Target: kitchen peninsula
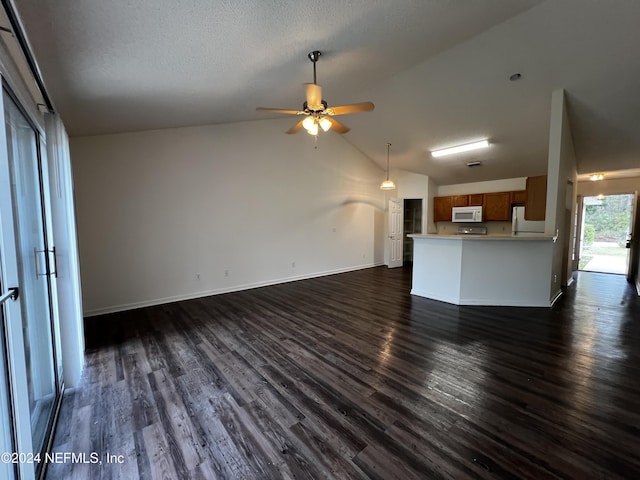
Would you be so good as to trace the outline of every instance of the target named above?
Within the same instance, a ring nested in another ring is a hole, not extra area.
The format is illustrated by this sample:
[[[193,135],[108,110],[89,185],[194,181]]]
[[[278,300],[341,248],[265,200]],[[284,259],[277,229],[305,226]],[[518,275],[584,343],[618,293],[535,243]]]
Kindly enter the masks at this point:
[[[554,237],[541,235],[534,237],[476,235],[411,234],[414,243],[413,258],[413,277],[411,294],[459,305],[480,305],[550,307],[555,299],[550,297],[557,290],[552,273]]]

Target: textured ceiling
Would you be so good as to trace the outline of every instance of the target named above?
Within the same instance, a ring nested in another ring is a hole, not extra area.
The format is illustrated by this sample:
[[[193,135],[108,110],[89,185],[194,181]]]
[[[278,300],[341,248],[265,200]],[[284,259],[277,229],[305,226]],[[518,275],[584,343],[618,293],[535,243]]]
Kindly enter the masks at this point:
[[[580,173],[629,169],[639,166],[640,144],[639,126],[640,98],[635,87],[640,74],[637,46],[640,42],[640,2],[629,0],[472,0],[232,1],[194,1],[14,0],[51,97],[72,136],[274,118],[255,111],[256,105],[299,109],[304,98],[303,83],[312,81],[312,66],[306,56],[312,49],[324,52],[318,63],[318,81],[330,106],[369,100],[376,104],[376,111],[340,118],[352,129],[344,138],[382,166],[386,159],[386,142],[392,142],[392,166],[432,176],[441,185],[540,174],[546,171],[551,91],[565,87]],[[437,161],[429,156],[428,150],[488,137],[493,146],[487,150]],[[482,168],[468,169],[467,161],[482,160]],[[520,81],[509,82],[509,74],[522,73]]]

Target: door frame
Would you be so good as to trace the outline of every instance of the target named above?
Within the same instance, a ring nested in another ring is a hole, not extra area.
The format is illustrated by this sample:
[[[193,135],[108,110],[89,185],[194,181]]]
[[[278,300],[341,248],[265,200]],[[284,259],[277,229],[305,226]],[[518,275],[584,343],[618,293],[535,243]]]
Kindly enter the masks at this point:
[[[421,234],[425,233],[425,198],[421,196],[415,196],[411,197],[402,197],[403,205],[403,212],[406,211],[408,201],[419,201],[421,205],[420,226],[420,232],[412,232],[415,233]],[[406,223],[406,217],[403,220],[403,236],[404,234],[404,223]],[[411,261],[413,261],[413,249],[412,252],[412,256]],[[403,259],[406,253],[407,252],[403,252]]]
[[[0,425],[7,425],[6,429],[0,432],[0,453],[17,451],[16,446],[16,433],[13,421],[13,400],[14,396],[10,374],[10,369],[6,327],[6,320],[7,316],[4,303],[10,302],[12,300],[7,300],[0,305]],[[16,465],[9,462],[0,462],[0,478],[5,478],[9,480],[13,480],[17,478],[18,473]],[[2,242],[2,235],[0,231],[0,294],[4,295],[9,292],[9,287],[5,286],[2,280],[2,259],[3,255]],[[17,296],[13,300],[17,300]]]
[[[4,347],[6,354],[6,370],[9,387],[9,414],[11,418],[11,427],[13,431],[13,448],[16,453],[33,453],[30,411],[28,402],[18,400],[28,398],[26,359],[24,353],[24,340],[22,324],[22,308],[19,302],[6,302],[4,306]],[[8,218],[4,218],[3,210],[8,211],[13,204],[9,175],[0,174],[0,232],[0,250],[3,254],[1,259],[0,272],[4,288],[16,286],[19,278],[15,247],[16,232],[14,227],[12,213]],[[19,479],[35,478],[35,469],[33,464],[22,462],[17,464],[17,474]],[[7,156],[8,148],[4,124],[0,133],[0,156]],[[5,105],[3,91],[6,83],[0,82],[0,117],[4,121]],[[8,279],[16,279],[16,285],[12,284]]]
[[[389,250],[388,251],[388,268],[397,268],[403,266],[403,244],[404,234],[403,229],[404,201],[402,198],[394,197],[388,200],[388,211],[387,234]],[[399,228],[400,233],[396,232]]]
[[[640,246],[640,235],[635,233],[640,232],[640,217],[639,198],[638,191],[613,191],[602,194],[606,196],[612,196],[633,195],[631,216],[629,228],[632,235],[630,249],[627,261],[627,270],[624,274],[628,281],[632,283],[638,280],[638,293],[640,296],[640,279],[638,279],[638,266]],[[593,194],[581,194],[577,196],[576,209],[577,222],[576,229],[576,271],[582,271],[577,267],[582,255],[584,239],[585,213],[586,210],[585,198],[592,198],[598,196]]]
[[[422,212],[420,222],[421,228],[421,232],[425,234],[426,228],[426,217],[427,199],[422,196],[411,196],[407,197],[392,197],[387,200],[387,216],[386,227],[387,231],[385,244],[387,259],[386,265],[390,268],[396,268],[404,265],[404,255],[402,243],[404,239],[404,218],[400,218],[400,224],[402,231],[400,242],[400,246],[399,259],[396,259],[395,264],[392,260],[392,254],[393,250],[392,241],[390,233],[391,229],[391,201],[398,201],[401,206],[402,216],[404,216],[405,201],[410,200],[420,200],[422,205]]]
[[[640,280],[639,276],[640,260],[640,202],[639,193],[636,189],[634,196],[630,233],[631,233],[629,257],[628,262],[627,280],[631,283],[635,284],[639,296],[640,294]]]
[[[24,455],[26,459],[49,451],[53,437],[53,431],[59,412],[64,387],[59,362],[59,344],[55,278],[53,274],[53,260],[49,254],[44,254],[44,263],[46,267],[49,322],[51,332],[54,391],[54,396],[50,414],[47,420],[42,450],[34,451],[28,389],[27,362],[24,348],[23,317],[21,302],[5,302],[4,307],[4,335],[2,347],[5,351],[9,399],[9,415],[12,421],[13,452]],[[4,92],[13,101],[35,133],[34,139],[37,158],[37,168],[40,206],[42,213],[44,250],[49,251],[53,244],[49,183],[46,145],[44,133],[40,125],[34,121],[3,77],[0,82],[0,116],[4,120],[5,107]],[[4,288],[15,286],[11,282],[18,283],[19,276],[18,259],[20,254],[16,249],[16,233],[14,221],[12,189],[8,165],[3,165],[0,176],[0,250],[3,254],[0,259],[0,274]],[[23,480],[30,480],[42,477],[46,469],[46,463],[42,462],[17,462],[16,468],[17,478]],[[6,160],[8,149],[6,131],[4,127],[0,133],[0,156]]]

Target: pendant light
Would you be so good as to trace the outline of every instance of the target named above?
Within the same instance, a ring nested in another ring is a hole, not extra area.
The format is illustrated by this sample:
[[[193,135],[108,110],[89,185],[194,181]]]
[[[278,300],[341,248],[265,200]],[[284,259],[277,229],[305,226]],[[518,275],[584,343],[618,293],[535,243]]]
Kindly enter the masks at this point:
[[[386,176],[386,180],[383,181],[380,186],[380,189],[385,190],[392,190],[396,189],[396,185],[393,181],[389,179],[389,152],[391,144],[392,143],[387,143],[387,161]]]

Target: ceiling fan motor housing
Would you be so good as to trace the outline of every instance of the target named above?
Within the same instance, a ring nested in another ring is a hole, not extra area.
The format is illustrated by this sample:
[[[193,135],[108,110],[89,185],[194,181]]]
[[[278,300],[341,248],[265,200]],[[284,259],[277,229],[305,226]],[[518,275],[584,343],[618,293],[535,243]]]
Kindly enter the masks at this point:
[[[318,106],[321,107],[315,110],[310,108],[309,107],[307,102],[306,100],[303,104],[303,111],[308,114],[325,112],[324,111],[327,109],[328,105],[325,100],[321,100],[322,105]]]

